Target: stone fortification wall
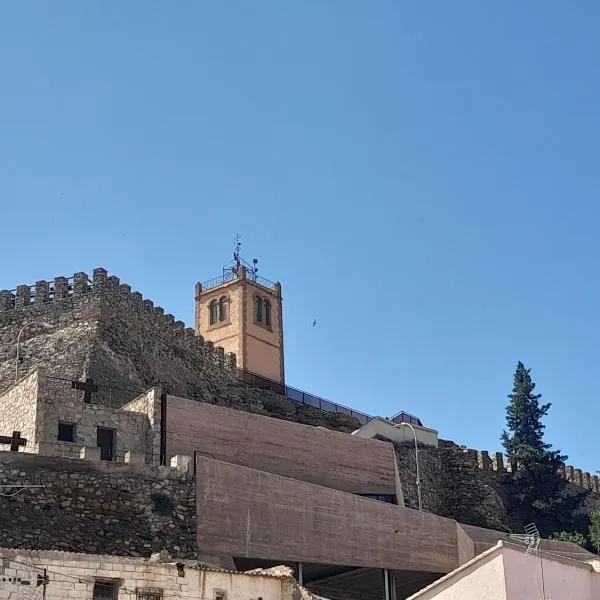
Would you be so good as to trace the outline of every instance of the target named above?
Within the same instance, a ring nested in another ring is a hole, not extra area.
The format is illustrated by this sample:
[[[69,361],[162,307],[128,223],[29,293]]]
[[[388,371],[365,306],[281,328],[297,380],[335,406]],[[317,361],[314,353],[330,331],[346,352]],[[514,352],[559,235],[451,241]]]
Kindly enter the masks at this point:
[[[103,268],[94,269],[92,280],[84,273],[76,273],[72,278],[56,277],[53,282],[39,281],[33,286],[21,285],[14,291],[0,291],[0,393],[14,382],[18,336],[21,331],[19,371],[22,375],[39,366],[47,374],[69,379],[92,379],[110,389],[112,405],[123,403],[160,381],[175,393],[188,394],[190,389],[207,388],[213,390],[235,383],[235,355],[225,354],[222,348],[215,347],[200,336],[140,294],[107,273]]]
[[[0,394],[15,382],[15,368],[18,336],[21,332],[19,348],[19,377],[40,366],[48,373],[57,373],[68,379],[84,379],[88,376],[89,360],[96,335],[100,313],[99,297],[91,292],[90,284],[85,274],[76,274],[73,278],[57,277],[52,284],[45,281],[38,282],[35,287],[20,285],[15,292],[0,291]],[[45,328],[44,323],[51,327]]]
[[[460,447],[461,451],[470,457],[480,470],[485,471],[490,471],[498,473],[511,473],[515,470],[516,465],[512,463],[500,452],[491,452]],[[596,493],[600,493],[600,477],[583,471],[572,466],[563,464],[561,470],[563,477],[573,484],[579,487]],[[459,447],[450,442],[454,446]]]
[[[166,549],[175,557],[194,558],[196,545],[195,483],[193,476],[166,467],[136,466],[114,463],[45,457],[20,453],[0,452],[0,485],[9,487],[0,487],[0,547],[5,547],[143,556]],[[45,488],[26,488],[25,485],[43,485]]]
[[[502,498],[493,484],[485,479],[472,456],[462,451],[458,446],[440,441],[439,447],[419,445],[419,458],[421,478],[421,489],[423,509],[470,525],[504,531],[508,529],[508,521]],[[414,446],[411,442],[395,443],[401,482],[406,506],[417,508],[416,468]]]

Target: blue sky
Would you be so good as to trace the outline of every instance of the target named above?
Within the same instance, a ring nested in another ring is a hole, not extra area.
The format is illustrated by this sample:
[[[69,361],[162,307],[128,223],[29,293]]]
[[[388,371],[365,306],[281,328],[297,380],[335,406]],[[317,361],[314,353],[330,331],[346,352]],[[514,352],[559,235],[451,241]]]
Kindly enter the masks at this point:
[[[373,2],[308,0],[300,2],[89,2],[5,2],[0,5],[0,108],[1,288],[102,266],[190,325],[193,321],[193,282],[217,276],[231,255],[234,234],[241,233],[246,258],[259,257],[262,275],[283,282],[287,383],[370,413],[388,415],[403,409],[416,414],[443,437],[477,448],[497,450],[515,363],[524,361],[551,407],[546,439],[569,455],[571,463],[590,471],[600,469],[598,362],[600,291],[598,238],[599,208],[600,80],[598,71],[600,6],[595,2]]]

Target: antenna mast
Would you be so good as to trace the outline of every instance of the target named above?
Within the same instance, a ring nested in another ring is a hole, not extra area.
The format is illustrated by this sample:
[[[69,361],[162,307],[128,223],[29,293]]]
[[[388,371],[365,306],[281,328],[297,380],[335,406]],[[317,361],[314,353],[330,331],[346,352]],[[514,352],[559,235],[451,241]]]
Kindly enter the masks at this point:
[[[235,242],[233,256],[233,261],[223,267],[223,275],[224,281],[229,281],[235,279],[237,276],[239,268],[243,265],[245,268],[248,276],[251,280],[256,282],[258,270],[258,259],[254,258],[251,265],[241,257],[241,236],[237,233],[233,241]]]

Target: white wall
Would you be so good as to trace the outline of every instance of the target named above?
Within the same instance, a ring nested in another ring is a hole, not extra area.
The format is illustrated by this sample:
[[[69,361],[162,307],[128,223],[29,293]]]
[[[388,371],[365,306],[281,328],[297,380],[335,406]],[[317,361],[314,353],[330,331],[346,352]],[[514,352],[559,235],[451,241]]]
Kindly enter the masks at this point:
[[[504,547],[504,554],[507,596],[507,600],[537,600],[544,597],[549,600],[598,600],[600,596],[600,573],[595,572],[591,565],[582,562],[554,557],[543,558],[533,555],[526,555],[519,550]]]
[[[393,422],[377,417],[376,417],[351,435],[367,438],[373,438],[378,435],[382,436],[395,442],[414,442],[414,437],[412,432],[409,427],[403,426],[397,426]],[[413,425],[419,443],[436,447],[438,446],[438,433],[436,430],[415,425]]]
[[[409,598],[409,600],[516,600],[518,599],[508,599],[505,591],[503,558],[501,552],[489,552],[486,556],[462,567]]]

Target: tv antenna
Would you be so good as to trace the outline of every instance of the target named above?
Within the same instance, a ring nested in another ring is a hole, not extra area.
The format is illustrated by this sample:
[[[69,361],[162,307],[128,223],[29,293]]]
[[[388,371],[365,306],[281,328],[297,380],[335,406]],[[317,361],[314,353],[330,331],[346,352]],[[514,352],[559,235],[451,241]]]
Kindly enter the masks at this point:
[[[525,554],[533,554],[537,555],[538,553],[541,541],[541,537],[535,523],[530,523],[524,527],[525,534],[507,534],[507,538],[521,545],[527,546]]]
[[[258,259],[254,258],[251,265],[241,257],[241,236],[237,233],[233,241],[235,242],[233,256],[233,261],[223,267],[223,273],[224,281],[229,281],[233,279],[237,276],[238,269],[242,266],[244,266],[249,279],[256,282],[258,271]]]

